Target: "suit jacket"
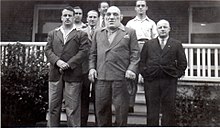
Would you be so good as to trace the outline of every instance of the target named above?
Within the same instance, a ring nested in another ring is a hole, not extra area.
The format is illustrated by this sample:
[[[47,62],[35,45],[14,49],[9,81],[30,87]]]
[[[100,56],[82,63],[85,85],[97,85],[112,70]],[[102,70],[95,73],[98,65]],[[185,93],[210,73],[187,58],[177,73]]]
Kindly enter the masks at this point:
[[[140,72],[146,81],[147,80],[152,80],[161,76],[161,74],[165,75],[169,77],[179,78],[180,77],[183,75],[187,66],[187,62],[184,50],[182,46],[181,42],[171,38],[169,38],[163,50],[161,48],[159,42],[158,38],[150,40],[146,43],[145,43],[141,52],[140,68]]]
[[[84,31],[73,29],[75,30],[71,31],[65,44],[63,38],[62,33],[60,30],[56,29],[48,33],[48,37],[47,41],[48,41],[46,45],[45,52],[47,58],[50,63],[49,81],[57,81],[60,79],[61,73],[59,72],[59,68],[56,64],[56,62],[60,59],[66,62],[70,65],[70,68],[64,71],[63,76],[63,80],[67,82],[81,81],[82,71],[82,63],[87,54],[89,50],[89,40],[87,34],[88,33],[82,32]]]
[[[108,40],[106,27],[98,30],[94,33],[94,35],[92,41],[92,45],[90,51],[90,58],[89,65],[90,69],[96,69],[98,74],[98,79],[101,80],[124,80],[125,78],[125,74],[126,70],[130,70],[136,73],[138,72],[138,65],[140,58],[140,52],[137,41],[135,30],[122,26],[123,29],[119,29],[112,43],[110,44]]]

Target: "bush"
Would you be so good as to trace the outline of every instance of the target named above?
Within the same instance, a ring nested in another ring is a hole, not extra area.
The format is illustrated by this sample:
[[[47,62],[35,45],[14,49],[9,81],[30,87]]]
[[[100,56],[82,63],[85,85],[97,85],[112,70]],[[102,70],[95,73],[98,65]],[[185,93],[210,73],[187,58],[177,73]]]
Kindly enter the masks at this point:
[[[27,53],[26,50],[30,50],[31,48],[18,43],[16,44],[7,46],[6,49],[8,53],[4,55],[4,60],[2,64],[1,71],[1,80],[2,102],[1,106],[2,112],[2,127],[18,127],[33,126],[38,121],[45,120],[47,108],[47,104],[48,98],[47,94],[48,86],[48,68],[47,64],[43,59],[43,50],[32,51],[32,53]]]
[[[177,110],[176,115],[178,127],[179,126],[220,126],[220,113],[219,115],[220,109],[219,96],[214,96],[213,98],[213,90],[217,94],[219,93],[220,89],[220,87],[199,86],[192,86],[194,87],[187,86],[187,88],[183,88],[177,92],[177,96],[176,107]]]

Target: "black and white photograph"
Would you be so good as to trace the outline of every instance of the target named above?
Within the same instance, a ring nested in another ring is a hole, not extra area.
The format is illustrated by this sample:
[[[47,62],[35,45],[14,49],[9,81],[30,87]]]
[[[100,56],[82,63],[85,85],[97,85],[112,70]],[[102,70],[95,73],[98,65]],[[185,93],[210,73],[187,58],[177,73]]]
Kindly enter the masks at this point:
[[[0,0],[1,12],[0,21],[0,45],[1,49],[0,58],[1,79],[0,83],[1,89],[0,128],[56,128],[79,127],[83,128],[112,127],[220,127],[220,0]]]

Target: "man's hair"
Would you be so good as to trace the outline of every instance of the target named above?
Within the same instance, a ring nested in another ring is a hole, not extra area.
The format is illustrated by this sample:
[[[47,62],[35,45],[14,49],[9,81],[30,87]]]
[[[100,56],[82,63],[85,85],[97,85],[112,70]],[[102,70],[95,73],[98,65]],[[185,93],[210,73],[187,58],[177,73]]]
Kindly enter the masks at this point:
[[[137,4],[137,1],[144,1],[147,6],[147,1],[145,0],[136,0],[135,5]]]
[[[81,9],[81,10],[83,9],[78,6],[76,6],[72,9]]]
[[[103,3],[107,3],[109,6],[109,3],[105,1],[103,1],[98,4],[98,8],[101,8],[101,4]]]
[[[65,9],[73,12],[74,15],[75,13],[75,12],[72,6],[67,6],[63,8],[62,11]]]
[[[89,12],[88,10],[87,17],[90,12],[94,12],[98,14],[99,13],[95,10],[90,10]]]

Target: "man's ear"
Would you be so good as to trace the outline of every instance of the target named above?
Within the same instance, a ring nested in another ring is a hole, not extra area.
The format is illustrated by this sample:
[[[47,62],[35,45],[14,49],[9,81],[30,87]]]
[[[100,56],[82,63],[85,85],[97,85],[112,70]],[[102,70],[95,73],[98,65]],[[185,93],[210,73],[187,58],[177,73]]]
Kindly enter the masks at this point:
[[[121,22],[123,19],[123,15],[121,13],[120,20]]]

